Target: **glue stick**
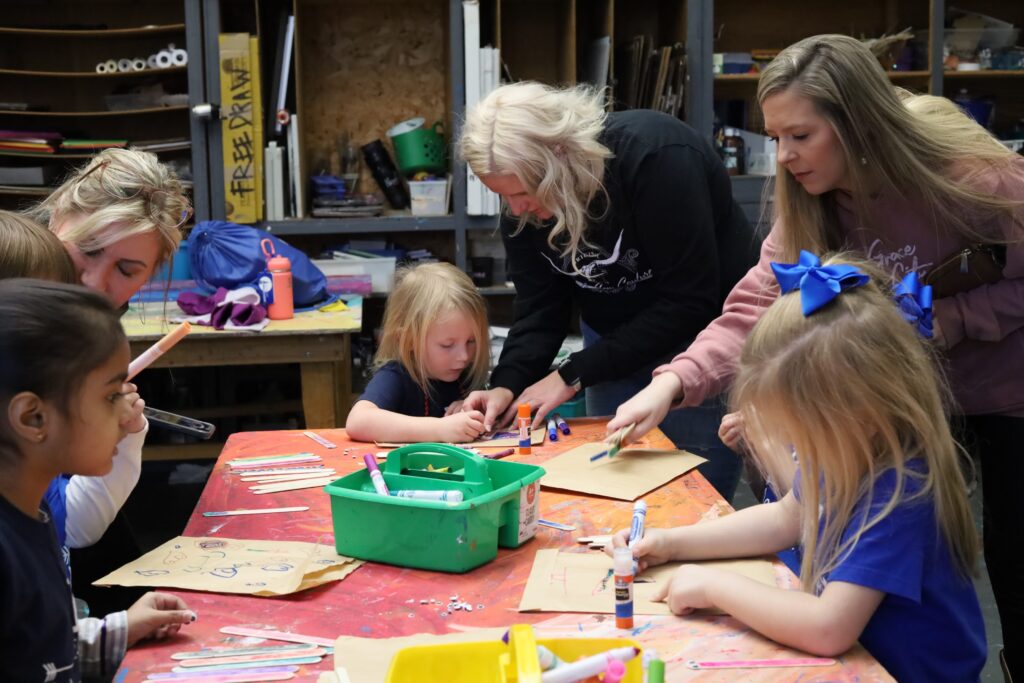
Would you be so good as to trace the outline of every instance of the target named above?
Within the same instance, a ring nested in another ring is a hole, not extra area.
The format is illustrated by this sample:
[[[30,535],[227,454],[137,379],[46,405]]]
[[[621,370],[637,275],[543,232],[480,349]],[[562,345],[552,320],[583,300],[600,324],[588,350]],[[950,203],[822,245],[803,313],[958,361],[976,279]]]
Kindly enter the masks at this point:
[[[530,404],[526,403],[518,404],[517,420],[517,424],[519,435],[519,441],[518,446],[520,455],[531,455],[531,415]]]
[[[632,551],[627,547],[617,547],[614,551],[613,559],[614,575],[615,603],[616,627],[620,629],[632,629],[634,624],[633,615],[633,562]]]

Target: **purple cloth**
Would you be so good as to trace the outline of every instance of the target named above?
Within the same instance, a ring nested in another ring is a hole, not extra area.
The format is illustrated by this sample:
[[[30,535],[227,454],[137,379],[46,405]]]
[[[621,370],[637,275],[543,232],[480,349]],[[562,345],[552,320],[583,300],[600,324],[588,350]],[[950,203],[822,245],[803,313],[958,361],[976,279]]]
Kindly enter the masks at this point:
[[[199,316],[210,315],[209,319],[205,321],[197,321],[198,324],[211,326],[218,330],[224,329],[228,322],[235,326],[242,327],[251,326],[262,322],[267,316],[266,308],[260,304],[226,301],[231,290],[219,287],[213,295],[203,295],[196,292],[183,292],[178,296],[177,303],[184,313],[189,316]]]

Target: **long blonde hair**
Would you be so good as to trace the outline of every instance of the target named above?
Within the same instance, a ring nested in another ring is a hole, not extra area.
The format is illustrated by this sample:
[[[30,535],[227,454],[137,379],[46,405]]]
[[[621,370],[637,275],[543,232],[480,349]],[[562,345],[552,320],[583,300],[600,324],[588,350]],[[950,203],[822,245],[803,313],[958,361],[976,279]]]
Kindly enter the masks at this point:
[[[74,172],[48,197],[26,213],[55,232],[64,220],[72,216],[80,216],[84,218],[72,229],[58,235],[63,241],[75,244],[85,252],[107,247],[127,237],[153,232],[157,233],[161,245],[156,267],[170,259],[181,241],[181,230],[176,226],[184,212],[191,209],[178,176],[153,154],[135,149],[108,149],[99,153],[88,163]],[[159,206],[153,209],[152,194],[158,192],[161,199]]]
[[[860,216],[870,216],[870,194],[880,191],[921,201],[937,228],[966,236],[972,241],[999,242],[1003,238],[985,233],[977,227],[986,220],[1015,214],[1024,204],[984,192],[981,180],[994,172],[1016,174],[1024,184],[1024,163],[954,105],[939,105],[935,96],[920,97],[893,86],[875,57],[860,41],[845,35],[820,35],[801,40],[782,51],[763,71],[758,84],[758,101],[763,105],[766,98],[789,89],[810,100],[835,131],[846,159],[850,186]],[[784,227],[782,257],[794,262],[802,248],[817,253],[844,248],[832,192],[813,197],[780,165],[774,185],[776,216]]]
[[[43,279],[72,284],[79,282],[71,258],[58,238],[45,228],[27,217],[7,211],[0,210],[0,279],[19,278]]]
[[[396,360],[405,368],[424,392],[429,392],[429,382],[424,361],[427,335],[431,325],[447,313],[457,311],[468,317],[474,327],[476,346],[475,356],[470,362],[461,379],[464,388],[473,389],[482,387],[490,366],[490,338],[485,301],[468,275],[449,263],[430,263],[408,268],[399,272],[395,288],[389,296],[383,320],[379,348],[375,358],[375,368]]]
[[[497,87],[467,114],[458,145],[459,153],[477,176],[512,175],[553,215],[555,221],[548,237],[549,244],[567,257],[575,270],[578,249],[588,244],[584,232],[591,218],[591,203],[599,193],[605,193],[603,182],[605,160],[613,153],[598,141],[607,117],[602,91],[585,86],[560,89],[535,82],[521,82]],[[520,217],[518,231],[528,223],[538,224],[538,219],[525,214]]]
[[[898,312],[881,271],[865,261],[840,254],[825,260],[826,265],[853,264],[872,276],[868,284],[845,292],[809,317],[802,314],[800,290],[783,295],[766,311],[747,338],[731,400],[744,419],[748,442],[763,473],[786,490],[793,486],[793,450],[799,458],[802,560],[801,579],[805,589],[812,592],[822,578],[835,568],[867,529],[876,525],[908,498],[903,489],[911,480],[920,486],[912,497],[933,504],[939,530],[948,543],[955,565],[967,576],[972,572],[979,545],[966,496],[966,485],[958,464],[958,448],[948,426],[948,396],[932,351]],[[854,519],[855,505],[869,495],[875,480],[886,471],[895,472],[895,489],[889,500],[869,500]],[[926,463],[926,472],[908,466],[913,458]],[[855,530],[845,542],[841,537],[849,526]]]

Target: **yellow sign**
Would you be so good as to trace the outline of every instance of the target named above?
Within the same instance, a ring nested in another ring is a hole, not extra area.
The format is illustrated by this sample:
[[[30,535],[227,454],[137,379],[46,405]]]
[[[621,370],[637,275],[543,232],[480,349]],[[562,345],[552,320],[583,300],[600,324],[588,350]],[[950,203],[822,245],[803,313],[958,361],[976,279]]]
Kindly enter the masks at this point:
[[[262,169],[263,139],[258,40],[246,33],[232,33],[219,35],[222,125],[225,201],[226,219],[236,223],[255,223],[263,218],[263,186]]]

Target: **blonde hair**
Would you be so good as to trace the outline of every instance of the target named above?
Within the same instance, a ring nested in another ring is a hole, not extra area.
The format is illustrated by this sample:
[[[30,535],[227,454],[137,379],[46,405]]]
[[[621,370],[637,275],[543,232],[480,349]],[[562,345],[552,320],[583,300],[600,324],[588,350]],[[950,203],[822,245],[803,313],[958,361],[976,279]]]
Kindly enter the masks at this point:
[[[19,278],[43,279],[77,285],[78,279],[72,260],[59,239],[45,228],[29,218],[12,212],[0,210],[0,279]]]
[[[839,254],[825,260],[826,265],[853,264],[872,277],[868,284],[845,292],[810,316],[803,316],[799,289],[781,297],[767,310],[746,340],[731,400],[744,419],[748,443],[762,472],[785,490],[793,487],[793,450],[799,457],[802,561],[800,576],[805,590],[813,592],[819,581],[839,564],[865,531],[878,524],[899,505],[915,498],[934,505],[939,531],[948,543],[955,565],[967,576],[972,572],[979,545],[966,496],[966,485],[958,464],[958,447],[951,434],[947,418],[948,394],[931,350],[899,313],[879,269],[863,260]],[[866,500],[862,515],[853,516],[855,505],[870,494],[877,478],[887,471],[895,472],[895,489],[889,500]],[[920,459],[928,466],[925,472],[907,466],[912,459]],[[910,498],[902,488],[911,481],[920,487]],[[841,540],[847,527],[855,529],[848,540]]]
[[[483,386],[490,366],[490,342],[486,303],[468,275],[449,263],[431,263],[400,270],[395,288],[389,296],[383,320],[381,338],[375,362],[377,368],[391,361],[398,361],[425,392],[429,392],[429,382],[424,361],[427,335],[431,325],[450,312],[457,311],[469,317],[475,332],[476,351],[461,379],[464,388],[473,389]]]
[[[986,183],[978,182],[994,173],[1018,175],[1024,183],[1024,169],[1017,156],[946,99],[929,96],[916,96],[892,85],[876,58],[864,44],[854,38],[842,35],[820,35],[801,40],[782,51],[763,71],[758,84],[758,101],[762,104],[770,96],[790,89],[811,101],[835,131],[844,154],[853,197],[861,216],[870,216],[870,195],[879,190],[920,201],[937,227],[982,242],[1000,241],[1000,236],[984,234],[977,226],[988,219],[1014,215],[1024,204],[977,189]],[[820,253],[844,247],[832,192],[817,196],[807,193],[792,175],[779,169],[774,185],[775,211],[784,228],[782,258],[795,262],[801,248]]]
[[[48,197],[28,212],[31,217],[55,231],[67,217],[82,216],[83,220],[72,229],[59,235],[62,240],[74,244],[85,252],[107,247],[127,237],[155,232],[160,240],[160,251],[156,267],[170,259],[181,241],[181,229],[175,226],[190,205],[176,174],[153,154],[135,149],[108,149],[99,153],[88,163],[74,172]],[[150,215],[153,192],[167,193],[155,217]],[[117,197],[105,188],[112,188],[115,192],[132,198]]]
[[[570,263],[577,272],[576,255],[580,248],[588,244],[584,234],[590,220],[599,217],[590,214],[590,205],[600,191],[607,198],[603,182],[605,160],[613,153],[598,141],[607,117],[602,91],[585,86],[560,89],[534,82],[522,82],[498,87],[467,114],[458,145],[459,153],[477,176],[511,175],[553,215],[555,221],[548,237],[548,244],[570,258]],[[522,230],[527,223],[538,224],[537,218],[524,214],[520,218],[517,230]]]

